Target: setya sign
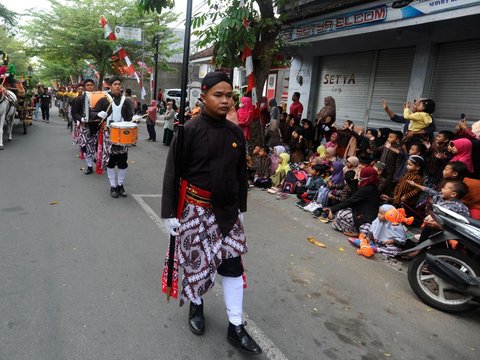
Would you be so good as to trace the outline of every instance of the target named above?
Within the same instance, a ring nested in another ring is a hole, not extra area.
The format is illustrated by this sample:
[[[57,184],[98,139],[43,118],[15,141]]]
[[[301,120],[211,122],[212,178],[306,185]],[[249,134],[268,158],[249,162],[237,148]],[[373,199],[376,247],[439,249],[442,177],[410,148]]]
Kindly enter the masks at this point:
[[[139,42],[142,42],[142,29],[140,28],[135,28],[119,26],[115,26],[115,35],[116,35],[118,39],[122,39]]]

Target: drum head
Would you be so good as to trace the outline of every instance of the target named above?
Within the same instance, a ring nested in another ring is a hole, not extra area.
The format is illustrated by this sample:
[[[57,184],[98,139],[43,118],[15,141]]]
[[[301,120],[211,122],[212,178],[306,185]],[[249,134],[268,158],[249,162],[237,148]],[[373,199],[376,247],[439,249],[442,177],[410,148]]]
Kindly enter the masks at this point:
[[[138,125],[134,123],[128,122],[112,122],[111,121],[110,126],[114,128],[129,129],[136,128]]]

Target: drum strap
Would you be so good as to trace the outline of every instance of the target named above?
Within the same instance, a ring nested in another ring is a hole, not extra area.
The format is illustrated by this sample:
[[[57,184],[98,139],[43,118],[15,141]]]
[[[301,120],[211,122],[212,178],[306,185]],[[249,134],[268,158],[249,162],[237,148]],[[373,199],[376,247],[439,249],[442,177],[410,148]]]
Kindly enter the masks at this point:
[[[120,104],[117,106],[110,95],[111,94],[106,94],[107,99],[110,101],[110,105],[112,109],[112,113],[111,114],[107,119],[107,126],[109,126],[110,122],[123,122],[124,120],[122,117],[121,111],[127,97],[123,96],[121,98]]]

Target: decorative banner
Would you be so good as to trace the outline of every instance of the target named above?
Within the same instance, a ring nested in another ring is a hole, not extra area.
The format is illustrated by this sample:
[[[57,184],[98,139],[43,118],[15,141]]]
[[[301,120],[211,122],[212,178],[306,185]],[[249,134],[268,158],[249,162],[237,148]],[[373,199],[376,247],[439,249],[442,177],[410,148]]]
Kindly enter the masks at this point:
[[[141,80],[137,73],[126,52],[121,45],[117,45],[112,54],[118,53],[118,58],[125,61],[126,65],[126,72],[131,76],[135,77],[140,87],[141,96],[142,100],[144,100],[146,92],[141,82]],[[109,25],[107,20],[104,16],[100,16],[100,24],[104,29],[104,37],[112,41],[116,41],[117,37]],[[133,28],[122,28],[124,29],[135,29]],[[121,28],[117,26],[116,29]],[[141,28],[140,33],[141,35]]]
[[[142,29],[140,28],[135,28],[119,26],[115,26],[115,34],[118,39],[122,39],[127,40],[134,41],[138,43],[142,43]]]

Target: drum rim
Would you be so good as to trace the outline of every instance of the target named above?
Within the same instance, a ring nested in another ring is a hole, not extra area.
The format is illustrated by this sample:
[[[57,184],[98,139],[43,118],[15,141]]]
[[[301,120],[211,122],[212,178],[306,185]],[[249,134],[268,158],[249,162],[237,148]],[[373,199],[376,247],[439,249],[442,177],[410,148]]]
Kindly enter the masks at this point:
[[[124,122],[112,122],[110,123],[110,127],[115,128],[134,128],[138,127],[138,124],[128,122],[122,121]],[[124,125],[119,125],[122,124]]]

